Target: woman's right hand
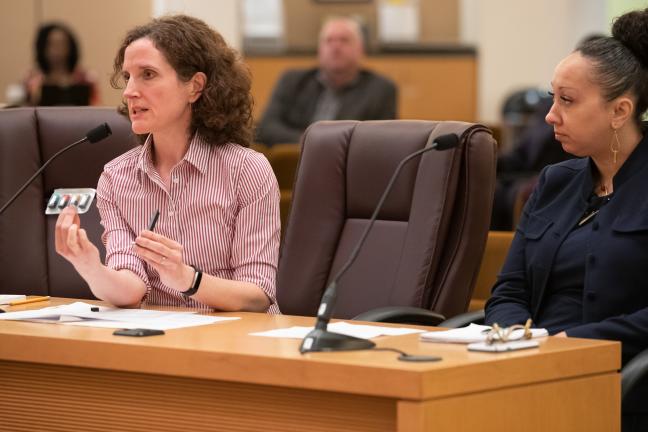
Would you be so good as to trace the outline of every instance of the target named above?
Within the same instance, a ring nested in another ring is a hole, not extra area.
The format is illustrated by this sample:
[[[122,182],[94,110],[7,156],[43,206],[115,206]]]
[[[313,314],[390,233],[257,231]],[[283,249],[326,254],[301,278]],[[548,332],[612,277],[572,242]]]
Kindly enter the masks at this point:
[[[86,231],[80,227],[80,219],[75,207],[69,205],[60,214],[57,220],[55,232],[55,247],[56,251],[70,262],[78,272],[82,274],[96,268],[102,265],[98,248],[88,239]]]

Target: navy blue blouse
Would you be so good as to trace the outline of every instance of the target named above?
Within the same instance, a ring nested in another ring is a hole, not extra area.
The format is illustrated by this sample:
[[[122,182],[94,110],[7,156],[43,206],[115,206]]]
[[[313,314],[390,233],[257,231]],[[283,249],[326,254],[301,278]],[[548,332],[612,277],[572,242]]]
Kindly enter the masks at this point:
[[[547,286],[546,296],[543,300],[535,326],[548,329],[549,334],[556,334],[563,330],[583,324],[583,288],[585,280],[586,264],[586,251],[590,249],[591,236],[593,223],[599,211],[603,211],[603,206],[611,199],[611,195],[602,197],[591,194],[588,207],[580,221],[576,221],[574,228],[567,236],[558,249]]]

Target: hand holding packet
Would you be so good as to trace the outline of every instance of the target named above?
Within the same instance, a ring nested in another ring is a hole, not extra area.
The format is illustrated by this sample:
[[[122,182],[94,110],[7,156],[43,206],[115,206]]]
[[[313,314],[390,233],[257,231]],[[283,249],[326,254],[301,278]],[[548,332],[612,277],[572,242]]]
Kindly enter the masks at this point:
[[[49,215],[61,213],[63,209],[70,205],[75,206],[78,213],[81,214],[86,213],[89,209],[96,194],[96,190],[91,188],[61,188],[54,190],[47,203],[45,213]]]

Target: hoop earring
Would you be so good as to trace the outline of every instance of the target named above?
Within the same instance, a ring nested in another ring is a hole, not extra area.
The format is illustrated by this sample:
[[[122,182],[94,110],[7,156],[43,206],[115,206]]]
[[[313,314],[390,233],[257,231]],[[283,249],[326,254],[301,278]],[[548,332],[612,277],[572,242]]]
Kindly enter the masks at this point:
[[[610,150],[612,154],[613,162],[616,166],[617,160],[617,155],[620,150],[621,145],[618,136],[617,130],[615,128],[614,130],[614,134],[610,144]]]

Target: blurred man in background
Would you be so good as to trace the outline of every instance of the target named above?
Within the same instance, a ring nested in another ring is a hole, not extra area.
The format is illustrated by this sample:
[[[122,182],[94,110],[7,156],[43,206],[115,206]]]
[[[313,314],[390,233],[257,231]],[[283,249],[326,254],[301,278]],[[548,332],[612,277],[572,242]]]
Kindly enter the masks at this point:
[[[364,40],[360,26],[356,21],[350,18],[334,18],[327,21],[320,32],[318,52],[319,66],[311,69],[287,71],[280,79],[273,92],[271,99],[258,127],[257,141],[270,146],[279,143],[298,143],[303,132],[311,123],[322,120],[376,120],[397,118],[397,91],[393,81],[362,68],[361,62],[364,56]]]

